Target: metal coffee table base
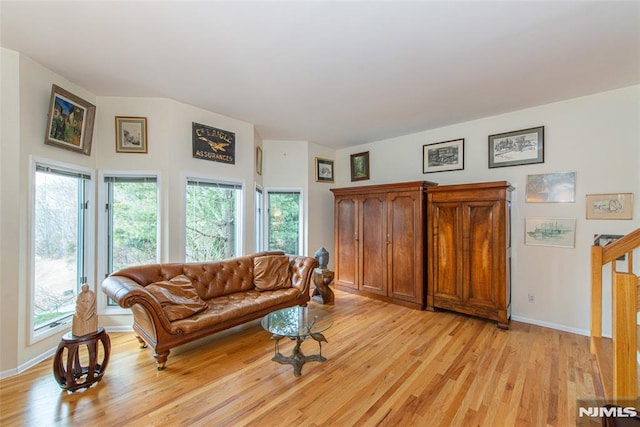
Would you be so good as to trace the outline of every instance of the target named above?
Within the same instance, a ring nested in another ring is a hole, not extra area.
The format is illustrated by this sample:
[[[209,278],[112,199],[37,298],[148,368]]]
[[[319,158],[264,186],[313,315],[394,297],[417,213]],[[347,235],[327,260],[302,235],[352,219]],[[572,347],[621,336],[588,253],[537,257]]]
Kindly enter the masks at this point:
[[[301,374],[302,366],[309,361],[314,361],[323,362],[327,360],[325,357],[320,354],[310,355],[304,355],[300,349],[301,345],[304,340],[304,337],[298,337],[296,340],[296,344],[292,352],[292,355],[288,357],[281,354],[278,349],[278,338],[275,344],[276,352],[272,360],[281,364],[289,364],[293,365],[294,371],[294,376],[299,377]],[[321,345],[320,350],[321,352]]]

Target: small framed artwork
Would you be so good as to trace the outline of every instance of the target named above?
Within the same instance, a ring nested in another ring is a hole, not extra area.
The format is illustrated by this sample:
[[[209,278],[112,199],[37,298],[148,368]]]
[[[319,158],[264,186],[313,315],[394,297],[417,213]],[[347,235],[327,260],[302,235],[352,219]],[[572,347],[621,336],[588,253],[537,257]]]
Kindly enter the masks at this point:
[[[604,247],[611,243],[612,243],[619,239],[623,237],[623,235],[598,234],[594,235],[594,241],[593,246],[599,246]],[[626,254],[617,258],[617,261],[626,261]]]
[[[488,152],[489,156],[489,168],[512,166],[529,164],[544,163],[544,126],[492,135],[489,136]]]
[[[115,116],[116,140],[116,152],[121,153],[147,153],[147,117],[133,117]]]
[[[334,161],[332,160],[321,158],[315,157],[316,169],[316,182],[334,183]]]
[[[464,138],[436,143],[423,145],[423,173],[428,173],[459,170],[464,170]]]
[[[619,220],[631,220],[633,217],[633,193],[615,193],[611,194],[588,194],[586,197],[586,219]]]
[[[355,181],[366,180],[370,179],[370,171],[369,156],[369,152],[364,152],[360,153],[352,154],[350,157],[351,181]]]
[[[570,203],[575,202],[575,194],[576,172],[561,172],[559,173],[540,174],[532,175],[527,175],[526,192],[526,203]]]
[[[256,172],[258,175],[262,175],[262,171],[263,153],[262,148],[258,146],[256,149]]]
[[[81,153],[86,155],[90,155],[96,107],[92,104],[56,85],[53,85],[49,104],[48,117],[45,140],[45,144]]]
[[[576,218],[533,217],[527,217],[525,220],[525,245],[553,246],[558,247],[574,248],[575,242]]]

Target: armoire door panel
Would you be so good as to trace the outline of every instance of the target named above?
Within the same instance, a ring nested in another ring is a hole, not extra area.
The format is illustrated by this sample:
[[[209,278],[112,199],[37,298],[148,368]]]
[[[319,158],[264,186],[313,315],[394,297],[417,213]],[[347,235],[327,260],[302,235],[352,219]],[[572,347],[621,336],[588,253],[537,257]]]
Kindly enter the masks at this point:
[[[423,292],[422,278],[416,275],[415,263],[422,262],[418,249],[417,240],[422,240],[421,224],[419,220],[420,208],[419,194],[411,193],[393,193],[389,195],[388,208],[389,219],[388,224],[389,274],[389,286],[392,296],[397,298],[413,300]]]
[[[360,258],[362,259],[361,282],[360,289],[384,295],[386,294],[386,235],[385,229],[386,219],[386,202],[384,194],[366,197],[362,200],[361,207],[362,214],[361,231],[359,234],[361,242],[361,247]]]
[[[468,284],[465,288],[468,293],[464,298],[474,304],[485,304],[494,307],[496,303],[494,269],[495,260],[494,256],[495,250],[494,207],[493,203],[469,203],[465,205],[468,219],[465,223],[469,228],[467,232],[469,250],[467,270]]]
[[[352,288],[357,289],[357,270],[358,248],[356,239],[357,229],[357,207],[356,200],[351,198],[342,198],[336,200],[335,206],[336,212],[335,237],[337,250],[335,254],[336,258],[335,265],[335,283]]]
[[[430,249],[435,260],[433,264],[435,280],[434,287],[434,296],[440,298],[447,298],[457,300],[462,300],[462,256],[461,213],[459,204],[435,204],[431,212],[434,225],[434,247]]]

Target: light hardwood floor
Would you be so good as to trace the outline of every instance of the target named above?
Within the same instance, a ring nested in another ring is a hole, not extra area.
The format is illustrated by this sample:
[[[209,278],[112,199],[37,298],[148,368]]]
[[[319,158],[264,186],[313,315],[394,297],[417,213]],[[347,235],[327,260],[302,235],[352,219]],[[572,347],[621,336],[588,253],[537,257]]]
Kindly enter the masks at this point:
[[[309,362],[302,368],[302,376],[295,378],[291,366],[272,363],[273,342],[257,321],[172,350],[166,371],[156,372],[151,349],[140,350],[132,333],[111,333],[112,348],[111,361],[101,382],[87,390],[71,393],[63,392],[53,378],[51,358],[16,376],[0,381],[0,426],[86,425],[283,426],[570,426],[576,424],[576,404],[578,398],[593,399],[602,392],[586,337],[512,321],[510,331],[499,330],[493,322],[448,312],[422,312],[337,291],[333,308],[334,324],[325,334],[329,342],[322,346],[327,362]],[[309,354],[317,352],[316,342],[304,342],[302,349]],[[292,343],[288,342],[280,347],[283,353],[289,353]]]

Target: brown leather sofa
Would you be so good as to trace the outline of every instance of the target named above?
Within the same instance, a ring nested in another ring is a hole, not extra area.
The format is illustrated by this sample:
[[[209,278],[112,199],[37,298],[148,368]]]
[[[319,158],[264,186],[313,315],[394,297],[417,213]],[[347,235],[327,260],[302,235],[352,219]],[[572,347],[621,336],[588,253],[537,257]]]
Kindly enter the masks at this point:
[[[131,308],[134,319],[133,328],[142,347],[153,346],[158,371],[164,369],[171,348],[261,317],[272,311],[295,305],[305,306],[310,298],[309,290],[313,271],[319,264],[315,258],[302,256],[286,255],[282,252],[262,252],[216,262],[155,264],[130,267],[113,273],[102,282],[102,290],[123,308]]]

